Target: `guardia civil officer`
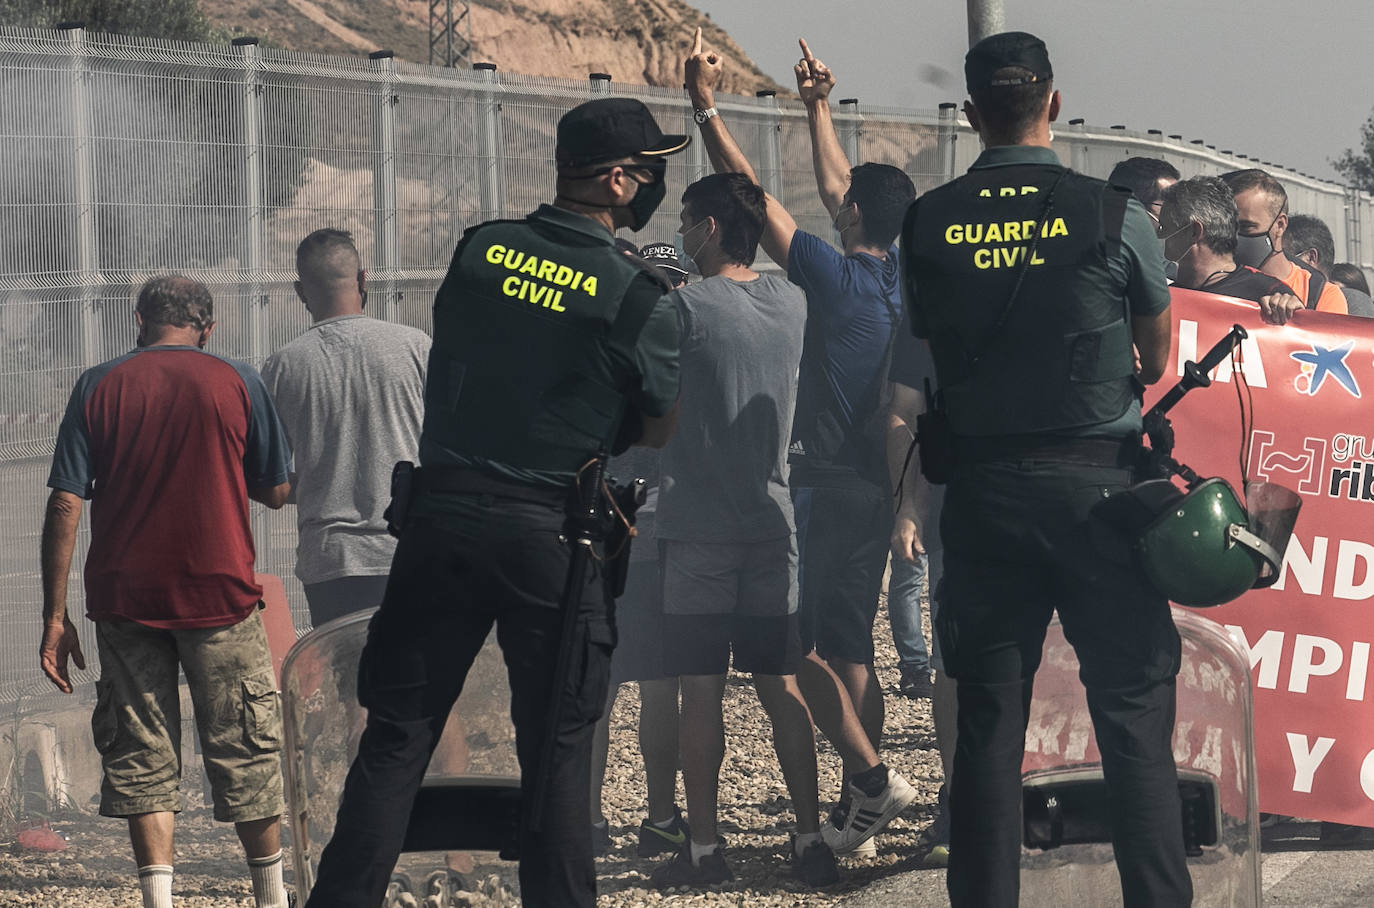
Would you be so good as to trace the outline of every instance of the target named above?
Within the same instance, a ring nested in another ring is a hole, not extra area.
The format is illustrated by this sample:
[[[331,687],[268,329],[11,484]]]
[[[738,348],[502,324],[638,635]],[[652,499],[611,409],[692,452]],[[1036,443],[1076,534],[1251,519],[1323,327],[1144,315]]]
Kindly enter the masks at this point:
[[[342,798],[334,837],[324,851],[309,906],[377,906],[381,902],[428,759],[468,671],[494,622],[508,668],[527,821],[536,786],[563,622],[558,606],[570,556],[561,534],[576,475],[600,447],[663,446],[673,429],[678,386],[678,316],[664,296],[668,286],[653,269],[616,251],[613,230],[643,227],[665,196],[665,156],[685,148],[688,137],[664,135],[644,105],[632,99],[600,99],[570,110],[557,129],[557,196],[523,220],[486,222],[464,234],[436,298],[415,495],[405,517],[383,604],[372,620],[359,668],[359,699],[369,716]],[[614,629],[600,577],[594,573],[583,595],[558,730],[540,832],[522,822],[520,884],[526,905],[592,906],[596,898],[587,785],[593,727],[605,703]]]
[[[953,770],[948,888],[953,906],[1016,906],[1021,836],[1021,765],[1028,708],[1047,624],[1056,608],[1078,657],[1108,787],[1113,841],[1126,906],[1187,905],[1193,894],[1182,841],[1181,808],[1171,747],[1181,643],[1164,597],[1152,591],[1123,555],[1098,551],[1088,522],[1092,505],[1131,483],[1141,427],[1140,403],[1133,391],[1133,343],[1140,353],[1139,379],[1150,384],[1162,376],[1170,349],[1169,301],[1159,248],[1146,213],[1128,192],[1065,170],[1050,147],[1050,124],[1061,110],[1045,45],[1030,34],[1014,32],[990,36],[968,51],[965,68],[970,99],[963,109],[986,147],[966,175],[919,198],[907,215],[901,250],[904,291],[915,335],[928,338],[954,444],[941,528],[945,565],[938,626],[946,669],[958,682],[958,740]],[[928,437],[921,437],[922,459],[935,453]]]

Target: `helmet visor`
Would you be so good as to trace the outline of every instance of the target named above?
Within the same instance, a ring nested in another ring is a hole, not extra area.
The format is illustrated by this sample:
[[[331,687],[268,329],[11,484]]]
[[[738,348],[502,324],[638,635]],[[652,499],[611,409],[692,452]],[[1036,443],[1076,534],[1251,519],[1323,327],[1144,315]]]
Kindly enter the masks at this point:
[[[1277,581],[1280,575],[1284,556],[1301,507],[1301,498],[1296,492],[1284,486],[1272,482],[1251,481],[1246,483],[1246,510],[1248,514],[1248,529],[1271,547],[1277,555],[1277,563],[1266,562],[1255,585],[1258,588],[1268,587]]]

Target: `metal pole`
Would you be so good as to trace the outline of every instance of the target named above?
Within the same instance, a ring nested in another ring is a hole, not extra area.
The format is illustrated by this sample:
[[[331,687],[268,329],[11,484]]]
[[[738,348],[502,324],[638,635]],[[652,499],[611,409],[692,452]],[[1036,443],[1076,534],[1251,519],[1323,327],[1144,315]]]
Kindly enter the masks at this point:
[[[1068,126],[1071,132],[1076,134],[1071,146],[1070,168],[1079,173],[1086,173],[1088,146],[1085,138],[1086,132],[1085,120],[1081,118],[1070,119]]]
[[[395,271],[398,266],[395,125],[396,107],[399,101],[393,51],[381,50],[368,55],[374,66],[385,74],[386,78],[380,84],[375,113],[373,142],[376,153],[373,174],[375,233],[373,268],[380,280],[382,306],[373,313],[380,318],[390,321],[396,317],[396,296]]]
[[[840,100],[842,114],[840,120],[842,127],[839,131],[841,142],[852,167],[862,162],[861,150],[863,131],[863,117],[859,110],[859,98],[846,98]]]
[[[72,55],[70,90],[75,173],[76,211],[77,280],[80,286],[80,300],[79,309],[81,366],[86,367],[98,364],[103,358],[98,309],[98,285],[102,282],[99,270],[96,192],[90,94],[90,73],[86,64],[85,28],[80,24],[58,26],[68,34]]]
[[[1346,187],[1345,193],[1347,210],[1346,249],[1346,260],[1362,266],[1361,255],[1362,251],[1361,194],[1357,187]]]
[[[257,369],[266,357],[266,330],[265,307],[268,302],[263,283],[266,262],[265,209],[265,164],[262,144],[264,129],[262,66],[257,37],[234,38],[232,44],[240,48],[244,70],[241,91],[241,110],[243,134],[242,159],[244,186],[245,216],[241,271],[247,278],[247,293],[248,361]],[[264,554],[270,550],[270,532],[265,508],[255,507],[251,518],[260,562]]]
[[[1005,31],[1005,18],[1002,0],[967,0],[967,8],[969,43],[971,47],[983,38]]]
[[[937,144],[939,155],[939,167],[943,182],[952,181],[956,176],[957,109],[957,105],[952,102],[940,103],[937,127]]]
[[[504,217],[504,192],[505,182],[503,148],[502,99],[503,90],[497,76],[497,66],[493,63],[478,63],[473,65],[473,69],[481,73],[484,80],[480,89],[482,98],[479,114],[481,122],[479,136],[480,222]]]
[[[762,100],[761,117],[759,124],[760,160],[759,177],[761,186],[781,204],[785,204],[781,175],[781,136],[782,114],[777,102],[775,90],[761,90],[756,92],[756,97]]]

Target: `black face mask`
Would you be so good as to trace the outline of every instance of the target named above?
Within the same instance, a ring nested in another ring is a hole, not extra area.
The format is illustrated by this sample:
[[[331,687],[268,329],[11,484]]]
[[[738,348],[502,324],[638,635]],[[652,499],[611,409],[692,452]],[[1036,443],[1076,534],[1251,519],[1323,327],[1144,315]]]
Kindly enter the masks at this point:
[[[626,207],[630,212],[632,219],[630,226],[633,231],[638,232],[647,224],[666,196],[666,182],[661,176],[651,184],[640,184],[635,196]]]
[[[581,180],[592,179],[606,174],[617,166],[627,170],[644,170],[653,174],[653,180],[647,183],[636,180],[638,188],[634,197],[626,205],[613,205],[560,196],[559,198],[581,205],[600,208],[626,208],[631,216],[630,230],[638,232],[645,226],[666,197],[666,162],[658,161],[647,164],[612,165],[578,177],[563,177],[570,180]]]
[[[1268,228],[1262,233],[1249,235],[1241,234],[1237,235],[1237,244],[1233,257],[1235,262],[1239,265],[1247,265],[1259,270],[1265,262],[1276,253],[1270,235],[1278,216],[1283,213],[1282,209],[1275,216]]]

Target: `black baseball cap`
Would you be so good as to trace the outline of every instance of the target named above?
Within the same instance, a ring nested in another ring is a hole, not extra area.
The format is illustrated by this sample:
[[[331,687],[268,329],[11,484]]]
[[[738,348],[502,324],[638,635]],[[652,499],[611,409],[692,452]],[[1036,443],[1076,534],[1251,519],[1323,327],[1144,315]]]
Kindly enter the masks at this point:
[[[639,100],[631,98],[604,98],[585,102],[564,114],[557,126],[556,164],[561,167],[577,167],[639,155],[664,156],[680,151],[690,143],[690,135],[664,135],[648,108]]]
[[[642,259],[666,272],[670,280],[679,280],[689,274],[679,263],[675,246],[668,243],[649,243],[640,248],[638,254]]]
[[[964,59],[967,90],[973,90],[1049,81],[1053,74],[1046,46],[1042,40],[1026,32],[1005,32],[986,37],[973,46]],[[1027,76],[993,79],[996,72],[1007,67],[1017,67],[1029,71]]]

